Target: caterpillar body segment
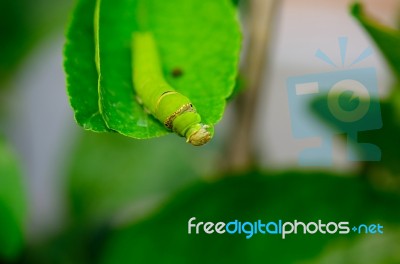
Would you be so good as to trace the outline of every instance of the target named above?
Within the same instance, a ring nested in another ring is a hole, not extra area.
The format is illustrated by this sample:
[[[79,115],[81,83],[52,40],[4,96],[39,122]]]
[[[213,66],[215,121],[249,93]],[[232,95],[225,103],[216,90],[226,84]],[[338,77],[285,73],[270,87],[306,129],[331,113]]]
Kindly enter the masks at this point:
[[[133,82],[134,88],[137,96],[145,108],[168,129],[187,139],[187,142],[198,147],[206,143],[213,137],[213,127],[205,124],[201,123],[201,117],[191,102],[189,98],[178,92],[167,83],[163,76],[161,64],[154,38],[150,32],[136,32],[132,34],[132,60]]]

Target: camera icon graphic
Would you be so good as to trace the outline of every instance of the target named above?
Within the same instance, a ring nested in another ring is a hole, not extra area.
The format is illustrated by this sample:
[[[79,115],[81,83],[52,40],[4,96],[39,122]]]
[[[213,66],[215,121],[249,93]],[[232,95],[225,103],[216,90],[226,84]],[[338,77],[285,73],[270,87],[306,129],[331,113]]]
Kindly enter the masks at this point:
[[[331,166],[333,162],[333,151],[334,137],[343,133],[347,137],[346,154],[346,159],[350,161],[379,161],[381,157],[381,151],[379,147],[367,142],[358,142],[358,133],[362,131],[374,130],[382,128],[382,123],[376,74],[375,68],[358,68],[293,77],[287,78],[287,87],[292,129],[292,134],[296,139],[319,138],[321,143],[318,147],[310,147],[302,150],[299,155],[299,164],[303,166]],[[333,126],[328,131],[315,116],[309,117],[312,110]]]

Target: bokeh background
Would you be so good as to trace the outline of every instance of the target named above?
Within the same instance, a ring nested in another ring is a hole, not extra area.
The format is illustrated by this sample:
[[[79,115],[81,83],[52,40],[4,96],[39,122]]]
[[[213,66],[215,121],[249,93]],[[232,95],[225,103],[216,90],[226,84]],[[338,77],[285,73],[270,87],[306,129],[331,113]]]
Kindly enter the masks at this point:
[[[376,67],[380,94],[383,98],[389,95],[394,79],[385,61],[371,39],[349,13],[350,0],[290,0],[280,1],[272,25],[265,25],[272,31],[261,95],[258,102],[253,140],[257,156],[257,169],[244,172],[222,173],[219,165],[224,161],[224,149],[232,129],[233,109],[229,105],[226,115],[217,128],[215,141],[201,149],[193,148],[174,135],[152,140],[138,141],[111,134],[97,134],[86,132],[75,124],[66,93],[62,54],[65,28],[73,5],[72,1],[26,0],[9,1],[1,0],[0,91],[0,134],[6,139],[18,162],[22,176],[23,190],[27,205],[23,228],[24,246],[14,262],[47,263],[134,263],[188,263],[188,259],[201,255],[205,258],[214,258],[225,251],[226,257],[220,259],[232,263],[256,263],[265,254],[276,263],[400,263],[399,247],[400,243],[400,194],[389,187],[399,182],[393,181],[379,188],[366,179],[365,170],[373,170],[364,164],[347,161],[344,154],[345,143],[338,139],[335,145],[334,166],[326,168],[304,168],[297,165],[298,154],[305,147],[318,145],[318,139],[296,140],[292,134],[286,87],[287,77],[335,70],[314,57],[315,52],[319,47],[339,62],[338,37],[347,36],[349,40],[348,56],[354,58],[369,45],[375,50],[374,54],[359,66]],[[344,219],[358,223],[382,221],[388,230],[383,236],[321,237],[300,236],[286,242],[275,238],[258,237],[251,241],[241,237],[187,237],[187,219],[194,215],[201,219],[219,221],[240,218],[246,220],[268,218],[293,220]],[[400,6],[397,0],[368,1],[363,1],[368,12],[382,22],[393,27],[397,26]],[[242,252],[229,255],[226,251]]]

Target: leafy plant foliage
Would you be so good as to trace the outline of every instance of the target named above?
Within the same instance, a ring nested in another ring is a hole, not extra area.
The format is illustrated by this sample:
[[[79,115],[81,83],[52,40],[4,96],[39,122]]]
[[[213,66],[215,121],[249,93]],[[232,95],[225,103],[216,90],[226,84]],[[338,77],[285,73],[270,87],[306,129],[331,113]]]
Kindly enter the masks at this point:
[[[0,137],[0,263],[2,258],[9,259],[15,258],[20,252],[24,244],[23,229],[26,212],[26,208],[24,190],[18,164],[14,155],[2,137]]]
[[[120,1],[102,0],[97,3],[97,15],[95,15],[96,2],[92,0],[78,1],[67,35],[67,42],[65,48],[65,69],[67,73],[68,92],[77,122],[86,129],[99,132],[114,131],[133,138],[148,138],[160,136],[168,133],[162,124],[146,113],[135,97],[132,81],[131,50],[132,33],[144,28],[154,35],[162,61],[164,77],[179,92],[190,98],[206,123],[215,124],[221,119],[227,99],[232,93],[235,82],[240,42],[240,37],[235,9],[229,0],[197,0],[188,2],[183,0],[159,1],[128,0]],[[99,52],[97,70],[95,62],[95,50],[96,44]]]

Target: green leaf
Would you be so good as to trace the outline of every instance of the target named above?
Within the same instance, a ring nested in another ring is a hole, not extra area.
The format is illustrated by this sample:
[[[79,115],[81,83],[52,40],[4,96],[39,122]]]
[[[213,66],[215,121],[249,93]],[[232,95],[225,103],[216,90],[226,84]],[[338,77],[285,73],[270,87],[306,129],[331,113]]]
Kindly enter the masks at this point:
[[[143,108],[136,100],[132,80],[131,51],[131,41],[132,34],[137,28],[136,23],[137,1],[118,1],[100,0],[99,36],[100,60],[101,76],[99,86],[100,102],[104,119],[109,127],[122,134],[136,138],[146,138],[164,135],[168,133],[161,123],[151,116],[144,112]]]
[[[86,132],[79,141],[77,148],[73,153],[73,158],[69,173],[69,193],[72,217],[80,224],[98,222],[104,222],[116,213],[128,207],[134,206],[144,201],[157,202],[176,188],[197,178],[201,174],[207,174],[218,154],[214,144],[200,149],[195,149],[186,144],[177,144],[181,139],[172,135],[170,137],[158,138],[149,142],[133,140],[116,134],[102,134],[94,135]]]
[[[382,189],[394,192],[400,194],[400,166],[399,162],[400,158],[400,153],[397,147],[393,147],[399,140],[400,131],[399,106],[398,101],[392,100],[382,101],[381,104],[383,125],[382,129],[378,130],[364,131],[359,133],[359,142],[366,142],[374,144],[380,148],[382,153],[382,158],[380,162],[376,162],[366,163],[364,171],[366,171],[367,176],[377,185]]]
[[[400,112],[399,108],[400,102],[400,84],[393,86],[394,93],[385,100],[379,100],[375,98],[369,98],[370,108],[363,118],[355,122],[346,123],[339,120],[333,115],[328,106],[327,101],[327,95],[321,95],[314,98],[311,102],[310,108],[315,115],[332,129],[334,134],[340,135],[345,144],[353,144],[353,148],[365,161],[360,164],[365,175],[372,182],[384,190],[400,194],[400,153],[396,147],[393,147],[395,142],[399,142],[400,128]],[[365,149],[361,149],[359,143],[365,143],[374,145],[380,150],[381,158],[379,161],[368,161],[374,154]],[[356,100],[349,100],[343,95],[339,100],[343,109],[350,109],[358,100],[366,102],[366,99],[360,98]]]
[[[303,264],[347,264],[352,263],[375,264],[379,263],[382,264],[389,264],[400,263],[400,255],[396,248],[396,246],[400,244],[400,228],[397,226],[385,225],[385,236],[375,235],[362,235],[357,239],[345,241],[332,241],[324,250],[322,254],[311,260],[300,263]]]
[[[271,221],[292,221],[296,220],[306,222],[320,220],[325,223],[347,221],[352,225],[380,223],[386,227],[386,223],[399,226],[400,212],[396,209],[400,202],[400,197],[375,191],[359,177],[340,177],[324,173],[299,173],[269,174],[254,172],[241,175],[228,175],[224,179],[211,183],[199,182],[179,193],[156,214],[140,222],[121,227],[115,231],[104,248],[102,263],[258,263],[263,259],[263,263],[298,263],[318,256],[333,241],[342,242],[356,239],[362,237],[352,232],[346,235],[332,234],[303,235],[301,231],[296,235],[289,235],[284,241],[280,235],[254,234],[250,239],[246,239],[244,234],[198,234],[188,234],[188,220],[196,216],[196,223],[210,221],[216,223],[222,221],[227,222],[237,220],[244,222],[261,220],[265,223]],[[398,251],[394,246],[390,252],[394,254]]]
[[[20,171],[15,157],[3,139],[0,136],[0,263],[2,258],[8,259],[12,259],[16,257],[24,245],[23,228],[26,215],[26,208],[24,192]]]
[[[372,18],[367,14],[365,12],[362,5],[360,3],[356,3],[351,6],[351,11],[353,15],[361,24],[375,42],[379,48],[389,64],[398,79],[400,79],[400,31],[396,29],[391,28],[380,23]]]
[[[98,132],[104,132],[109,130],[106,125],[98,109],[98,102],[97,73],[94,61],[95,54],[94,49],[95,45],[93,36],[94,32],[94,14],[95,0],[77,1],[70,25],[67,31],[67,40],[64,51],[65,57],[64,66],[67,76],[67,88],[71,105],[74,110],[76,122],[86,129]]]
[[[156,40],[162,62],[164,77],[177,91],[189,97],[206,123],[215,124],[221,119],[225,108],[226,100],[232,92],[235,82],[240,44],[240,34],[235,9],[229,0],[200,0],[186,1],[182,0],[160,1],[155,0],[147,1],[121,1],[101,0],[99,12],[99,39],[101,74],[99,87],[101,112],[98,108],[98,97],[95,93],[97,78],[94,57],[95,51],[94,40],[93,17],[95,3],[91,1],[79,1],[67,36],[68,40],[65,56],[67,60],[65,70],[69,76],[74,75],[68,79],[70,100],[79,124],[84,125],[89,117],[100,111],[109,128],[122,134],[136,138],[148,138],[160,136],[168,133],[161,123],[145,112],[136,100],[132,83],[131,54],[131,36],[134,31],[139,29],[139,24],[146,24],[146,29],[152,32]],[[178,77],[175,73],[178,69],[182,73]],[[78,118],[79,114],[83,115],[87,119]],[[67,63],[73,59],[75,64]],[[86,68],[79,67],[86,64]]]

